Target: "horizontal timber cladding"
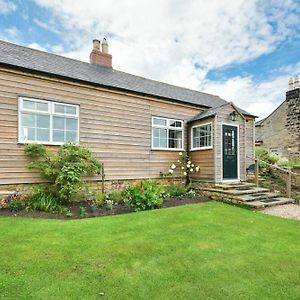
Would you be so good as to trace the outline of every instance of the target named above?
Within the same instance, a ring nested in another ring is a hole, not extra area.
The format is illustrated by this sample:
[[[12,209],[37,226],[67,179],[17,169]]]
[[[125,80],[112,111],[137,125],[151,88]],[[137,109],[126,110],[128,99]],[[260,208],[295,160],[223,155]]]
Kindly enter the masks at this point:
[[[70,81],[38,76],[21,72],[0,69],[0,184],[13,184],[42,182],[38,174],[26,168],[27,160],[24,154],[23,145],[18,143],[18,96],[24,96],[80,105],[80,144],[88,147],[99,160],[104,163],[106,180],[150,178],[159,178],[161,172],[166,172],[169,168],[170,164],[178,159],[178,151],[165,151],[151,150],[152,122],[152,115],[170,118],[180,119],[185,121],[184,135],[187,135],[186,121],[202,110],[196,107],[128,93],[124,93],[72,82]],[[50,148],[58,149],[54,145]],[[99,180],[96,176],[93,180]]]
[[[213,149],[199,150],[192,150],[190,153],[190,157],[193,164],[200,167],[200,171],[195,173],[191,173],[191,178],[197,179],[210,180],[214,180],[214,149],[212,148]],[[212,132],[214,132],[214,118],[207,118],[202,120],[196,121],[190,124],[190,127],[211,123],[212,125]],[[190,132],[190,145],[192,145],[192,139],[191,141],[192,136]],[[212,136],[212,145],[214,142],[214,136]]]

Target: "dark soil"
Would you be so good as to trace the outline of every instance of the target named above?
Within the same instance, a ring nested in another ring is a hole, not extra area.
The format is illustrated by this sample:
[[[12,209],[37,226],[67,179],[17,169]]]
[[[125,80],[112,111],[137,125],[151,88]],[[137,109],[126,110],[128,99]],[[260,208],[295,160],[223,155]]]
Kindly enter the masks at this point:
[[[35,218],[58,219],[75,219],[86,218],[99,217],[113,215],[124,214],[134,212],[134,208],[127,207],[122,203],[113,206],[113,210],[106,207],[102,207],[98,208],[93,206],[91,201],[82,201],[80,202],[73,202],[69,204],[66,208],[72,213],[72,216],[68,216],[64,213],[49,213],[45,212],[23,211],[13,212],[8,209],[0,209],[0,216],[5,216],[26,217]],[[163,208],[176,206],[196,203],[200,203],[209,201],[209,198],[202,196],[197,196],[193,197],[189,196],[179,196],[175,197],[172,197],[166,200],[163,205]],[[86,216],[81,218],[80,213],[80,207],[84,207],[86,210]]]

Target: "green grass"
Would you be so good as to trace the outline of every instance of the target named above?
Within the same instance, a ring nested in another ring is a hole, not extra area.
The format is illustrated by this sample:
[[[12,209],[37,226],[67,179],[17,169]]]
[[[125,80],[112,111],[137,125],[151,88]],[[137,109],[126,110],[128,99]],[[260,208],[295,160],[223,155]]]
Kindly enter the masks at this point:
[[[300,299],[300,222],[269,216],[221,203],[210,202],[205,204],[192,205],[146,212],[100,218],[68,221],[31,219],[7,217],[0,218],[0,299],[192,299]],[[104,292],[104,296],[99,295]]]

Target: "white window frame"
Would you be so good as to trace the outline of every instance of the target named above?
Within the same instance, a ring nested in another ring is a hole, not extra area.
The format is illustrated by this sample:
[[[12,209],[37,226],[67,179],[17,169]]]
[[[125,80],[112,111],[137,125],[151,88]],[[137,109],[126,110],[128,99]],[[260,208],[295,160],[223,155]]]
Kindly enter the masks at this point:
[[[80,139],[79,124],[80,124],[79,113],[80,108],[79,105],[53,101],[36,98],[26,97],[19,97],[18,100],[18,143],[23,144],[33,144],[56,145],[62,145],[66,142],[53,142],[53,116],[57,116],[74,119],[75,117],[77,120],[77,139],[74,143],[78,144]],[[50,141],[41,141],[23,140],[21,132],[21,118],[22,112],[27,113],[32,113],[44,115],[50,115]],[[25,100],[43,103],[48,103],[48,111],[41,111],[30,109],[23,108],[23,101]],[[55,104],[63,105],[66,106],[75,107],[76,111],[76,114],[72,115],[73,114],[55,113]]]
[[[208,123],[199,124],[191,127],[191,151],[204,150],[213,149],[213,126],[212,122],[208,122]],[[193,147],[193,139],[194,141],[193,134],[193,129],[196,128],[206,126],[209,125],[211,126],[211,146],[195,147]]]
[[[179,119],[168,118],[164,117],[156,116],[152,116],[151,136],[151,146],[152,150],[174,151],[176,151],[181,152],[179,151],[184,151],[184,121]],[[169,130],[177,130],[182,132],[182,138],[181,142],[182,146],[181,148],[168,148],[170,147],[165,148],[159,147],[154,147],[154,143],[153,128],[160,128],[167,129],[167,146],[169,145]],[[158,125],[154,124],[154,119],[162,119],[166,120],[167,125]],[[170,122],[179,122],[181,123],[181,127],[176,127],[170,126]]]

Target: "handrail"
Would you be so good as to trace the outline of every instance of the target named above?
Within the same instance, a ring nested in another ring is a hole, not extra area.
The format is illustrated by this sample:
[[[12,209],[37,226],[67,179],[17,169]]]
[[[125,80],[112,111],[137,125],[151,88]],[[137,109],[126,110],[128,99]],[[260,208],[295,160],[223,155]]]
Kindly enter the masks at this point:
[[[280,167],[276,165],[274,165],[260,159],[248,156],[245,157],[252,159],[253,159],[266,164],[279,170],[287,173],[291,173],[291,174],[296,176],[300,176],[300,174],[298,174],[294,172],[289,169],[285,169]]]
[[[291,198],[292,186],[292,175],[297,176],[299,176],[300,174],[295,173],[290,170],[279,167],[277,165],[273,165],[269,163],[264,161],[257,158],[250,157],[246,155],[247,158],[254,159],[255,163],[255,181],[257,188],[259,185],[259,162],[262,162],[266,164],[271,167],[273,167],[281,171],[286,173],[288,175],[286,185],[286,193],[288,198]]]

